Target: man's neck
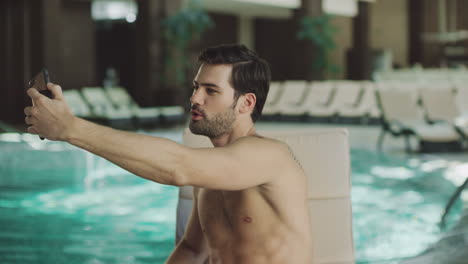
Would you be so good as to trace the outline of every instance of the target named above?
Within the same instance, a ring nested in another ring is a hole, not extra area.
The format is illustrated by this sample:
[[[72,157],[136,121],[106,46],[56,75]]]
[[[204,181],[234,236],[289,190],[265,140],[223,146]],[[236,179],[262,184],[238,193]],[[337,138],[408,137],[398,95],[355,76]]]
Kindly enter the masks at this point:
[[[237,125],[233,128],[231,132],[229,133],[224,134],[216,138],[210,138],[211,141],[214,147],[222,147],[227,145],[233,142],[239,138],[242,137],[247,136],[251,136],[256,134],[256,129],[253,123],[248,124],[250,125]]]

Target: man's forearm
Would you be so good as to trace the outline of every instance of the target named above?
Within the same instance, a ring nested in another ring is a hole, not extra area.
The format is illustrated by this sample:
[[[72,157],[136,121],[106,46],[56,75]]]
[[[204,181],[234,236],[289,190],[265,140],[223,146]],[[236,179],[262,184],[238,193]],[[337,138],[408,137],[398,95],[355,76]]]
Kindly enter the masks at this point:
[[[69,143],[93,153],[104,158],[129,171],[139,176],[159,183],[173,185],[181,185],[182,181],[179,176],[178,169],[186,155],[186,147],[170,140],[117,130],[107,127],[98,125],[80,118],[75,118],[72,123],[72,126],[65,139]]]

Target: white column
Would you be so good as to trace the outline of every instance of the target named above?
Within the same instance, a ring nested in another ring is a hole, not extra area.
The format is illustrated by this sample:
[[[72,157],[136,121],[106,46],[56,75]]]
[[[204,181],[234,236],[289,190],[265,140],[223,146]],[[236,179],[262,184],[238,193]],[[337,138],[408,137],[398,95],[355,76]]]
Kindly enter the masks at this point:
[[[247,46],[248,48],[253,49],[255,44],[254,41],[254,37],[255,31],[254,27],[253,18],[249,16],[244,16],[240,15],[239,17],[238,32],[238,42]]]
[[[438,21],[439,23],[439,32],[445,33],[446,31],[447,33],[447,12],[446,10],[447,4],[446,0],[440,0],[438,1],[439,7]]]

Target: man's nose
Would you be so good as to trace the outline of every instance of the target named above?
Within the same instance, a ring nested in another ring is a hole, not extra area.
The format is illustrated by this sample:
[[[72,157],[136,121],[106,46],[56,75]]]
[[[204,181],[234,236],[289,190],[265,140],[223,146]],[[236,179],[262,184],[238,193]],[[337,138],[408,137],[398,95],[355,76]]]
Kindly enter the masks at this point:
[[[190,96],[190,101],[192,105],[196,104],[201,105],[203,105],[204,101],[204,97],[202,91],[201,93],[201,89],[196,89],[198,90],[194,90],[194,91],[191,97]]]

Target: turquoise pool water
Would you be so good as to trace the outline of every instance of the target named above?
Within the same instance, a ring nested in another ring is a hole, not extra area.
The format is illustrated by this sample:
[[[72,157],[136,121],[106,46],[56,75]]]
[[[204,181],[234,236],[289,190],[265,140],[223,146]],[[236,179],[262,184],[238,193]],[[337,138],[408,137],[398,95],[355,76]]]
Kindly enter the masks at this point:
[[[177,198],[177,188],[160,185],[136,177],[102,159],[65,144],[32,140],[22,143],[13,135],[8,140],[0,141],[0,263],[67,263],[74,264],[163,263],[173,248],[175,213]],[[455,185],[447,178],[447,162],[432,159],[402,158],[378,154],[364,150],[353,149],[351,153],[352,163],[352,180],[353,222],[357,263],[396,263],[402,259],[416,255],[434,243],[441,235],[438,224],[445,204],[455,189]],[[455,223],[463,206],[459,201],[450,215],[450,223]],[[179,141],[180,135],[162,135]]]
[[[382,154],[364,150],[351,150],[352,181],[353,228],[357,263],[398,263],[400,260],[414,256],[422,252],[439,239],[443,235],[443,231],[438,227],[446,204],[461,179],[449,162],[431,157],[423,158],[405,158]],[[449,230],[460,218],[463,207],[460,198],[448,215],[447,225],[444,230]]]

